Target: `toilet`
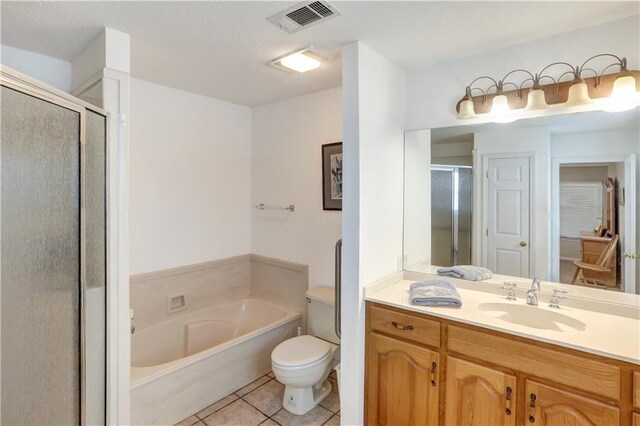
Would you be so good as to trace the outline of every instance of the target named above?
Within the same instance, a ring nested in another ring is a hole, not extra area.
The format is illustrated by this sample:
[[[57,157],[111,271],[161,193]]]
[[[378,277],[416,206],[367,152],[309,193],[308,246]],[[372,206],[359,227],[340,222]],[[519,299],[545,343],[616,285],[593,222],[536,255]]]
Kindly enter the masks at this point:
[[[331,392],[332,386],[327,378],[330,373],[332,361],[339,344],[339,340],[334,330],[334,314],[335,304],[334,289],[329,287],[315,287],[307,291],[307,326],[309,334],[291,338],[279,344],[273,351],[271,355],[273,373],[278,381],[285,385],[283,400],[283,408],[296,415],[303,415],[316,406]]]

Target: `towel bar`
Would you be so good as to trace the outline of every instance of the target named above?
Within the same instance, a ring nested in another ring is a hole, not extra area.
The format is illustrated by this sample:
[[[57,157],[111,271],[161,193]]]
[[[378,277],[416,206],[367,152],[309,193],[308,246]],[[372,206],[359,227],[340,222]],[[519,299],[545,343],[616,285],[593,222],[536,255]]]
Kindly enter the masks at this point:
[[[263,203],[260,203],[255,206],[256,209],[261,210],[284,210],[292,212],[296,211],[295,210],[295,205],[291,204],[287,206],[279,207],[281,206],[268,206]]]

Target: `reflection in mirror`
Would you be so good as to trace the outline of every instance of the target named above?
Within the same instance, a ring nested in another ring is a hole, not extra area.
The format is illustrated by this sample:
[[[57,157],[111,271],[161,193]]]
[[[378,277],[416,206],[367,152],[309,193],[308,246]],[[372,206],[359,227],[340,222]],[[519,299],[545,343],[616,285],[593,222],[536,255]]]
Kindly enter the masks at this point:
[[[613,291],[640,293],[637,244],[640,240],[638,222],[640,177],[637,172],[640,153],[640,107],[627,112],[609,113],[601,111],[527,119],[508,124],[489,123],[413,131],[405,133],[405,188],[404,269],[412,271],[436,273],[439,266],[474,265],[488,268],[496,275],[528,278],[539,277],[545,280]]]

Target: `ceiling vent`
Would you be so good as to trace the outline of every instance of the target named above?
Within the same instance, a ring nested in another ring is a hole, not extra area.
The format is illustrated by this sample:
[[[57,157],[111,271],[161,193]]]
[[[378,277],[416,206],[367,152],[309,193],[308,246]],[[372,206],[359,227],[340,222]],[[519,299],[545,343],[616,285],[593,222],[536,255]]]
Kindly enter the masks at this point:
[[[286,32],[291,34],[299,31],[304,28],[314,25],[340,15],[340,11],[325,1],[314,1],[301,3],[286,10],[267,18],[267,20],[271,22]]]

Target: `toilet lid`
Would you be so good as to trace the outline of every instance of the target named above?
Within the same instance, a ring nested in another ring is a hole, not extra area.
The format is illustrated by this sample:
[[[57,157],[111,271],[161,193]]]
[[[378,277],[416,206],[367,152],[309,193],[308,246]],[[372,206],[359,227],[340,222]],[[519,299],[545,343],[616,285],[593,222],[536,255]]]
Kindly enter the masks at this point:
[[[271,357],[273,362],[281,366],[288,367],[299,367],[316,362],[324,358],[331,351],[331,344],[313,336],[304,335],[289,339],[279,344],[273,351]]]

